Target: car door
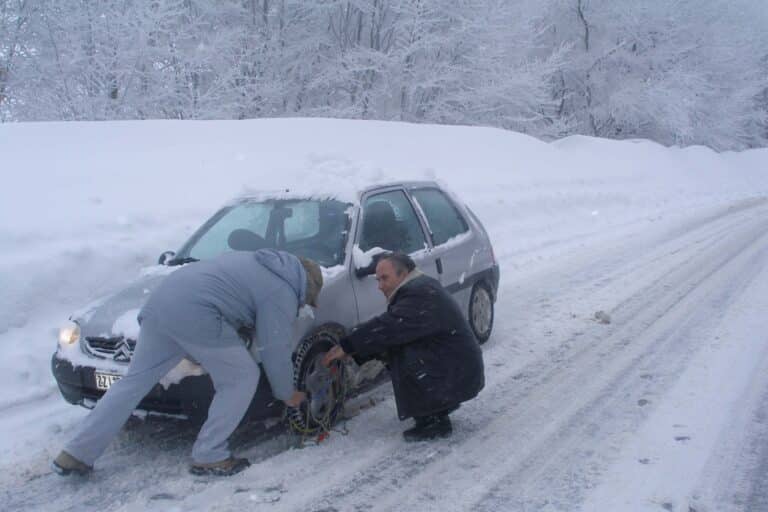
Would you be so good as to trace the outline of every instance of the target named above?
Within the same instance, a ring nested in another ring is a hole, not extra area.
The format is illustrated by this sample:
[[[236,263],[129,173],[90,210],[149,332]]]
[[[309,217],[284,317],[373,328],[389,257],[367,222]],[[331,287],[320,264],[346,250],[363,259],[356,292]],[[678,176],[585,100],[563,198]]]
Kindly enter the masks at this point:
[[[378,249],[409,254],[423,273],[439,278],[436,263],[428,244],[423,226],[410,199],[402,187],[374,190],[361,198],[361,211],[355,235],[355,253],[373,253]],[[386,299],[379,289],[374,274],[358,278],[353,269],[352,276],[354,291],[357,303],[359,323],[386,311]],[[365,266],[359,262],[355,262],[353,257],[353,266]]]
[[[434,186],[417,186],[409,189],[410,194],[425,219],[432,247],[432,255],[440,274],[440,281],[466,311],[473,282],[472,277],[475,272],[475,253],[477,238],[471,229],[470,225],[461,210],[451,197],[442,190]]]

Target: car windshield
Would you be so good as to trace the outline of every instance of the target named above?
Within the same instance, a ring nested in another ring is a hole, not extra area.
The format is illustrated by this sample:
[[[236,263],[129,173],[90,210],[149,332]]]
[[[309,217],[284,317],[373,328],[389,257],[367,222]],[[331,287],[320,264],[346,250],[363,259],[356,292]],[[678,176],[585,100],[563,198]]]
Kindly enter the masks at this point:
[[[175,259],[179,262],[210,259],[224,252],[235,250],[251,251],[264,248],[273,248],[287,251],[299,256],[310,258],[327,267],[342,264],[349,226],[348,203],[332,200],[297,199],[287,200],[280,199],[262,201],[246,200],[221,210],[202,226],[182,248]]]

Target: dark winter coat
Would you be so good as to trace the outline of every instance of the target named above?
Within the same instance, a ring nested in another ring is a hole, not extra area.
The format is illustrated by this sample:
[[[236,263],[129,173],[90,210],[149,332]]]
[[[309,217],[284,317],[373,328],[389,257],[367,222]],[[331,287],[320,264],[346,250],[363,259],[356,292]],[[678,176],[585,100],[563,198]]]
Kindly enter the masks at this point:
[[[436,279],[421,275],[401,284],[391,297],[387,312],[360,325],[340,341],[342,348],[359,362],[373,358],[383,359],[388,365],[393,385],[399,419],[427,415],[451,408],[476,396],[484,386],[484,371],[482,353],[458,305]]]

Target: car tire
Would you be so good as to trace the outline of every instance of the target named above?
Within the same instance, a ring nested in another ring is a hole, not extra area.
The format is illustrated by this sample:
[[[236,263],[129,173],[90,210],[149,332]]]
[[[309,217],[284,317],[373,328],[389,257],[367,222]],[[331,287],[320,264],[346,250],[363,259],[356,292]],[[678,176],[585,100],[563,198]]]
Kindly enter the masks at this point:
[[[294,354],[294,388],[307,393],[307,400],[298,407],[287,407],[286,414],[290,430],[296,434],[310,436],[327,430],[331,427],[342,412],[346,395],[346,384],[345,366],[342,361],[336,361],[327,370],[321,363],[323,355],[338,343],[338,336],[330,330],[322,330],[302,341]]]
[[[489,286],[483,281],[478,281],[473,287],[470,295],[468,317],[471,329],[478,343],[483,344],[489,339],[492,331],[494,319],[494,305],[493,296]]]

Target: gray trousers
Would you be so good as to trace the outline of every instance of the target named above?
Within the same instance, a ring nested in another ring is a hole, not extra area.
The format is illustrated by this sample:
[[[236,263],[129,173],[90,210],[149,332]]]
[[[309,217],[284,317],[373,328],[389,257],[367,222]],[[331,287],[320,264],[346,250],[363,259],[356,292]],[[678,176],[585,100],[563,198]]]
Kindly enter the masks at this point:
[[[231,455],[226,442],[243,417],[256,391],[260,375],[259,366],[241,341],[237,337],[236,332],[226,324],[222,330],[221,339],[191,342],[169,334],[153,318],[144,318],[142,322],[139,338],[130,364],[125,376],[113,384],[86,418],[75,436],[63,449],[89,466],[104,452],[144,396],[172,369],[188,354],[203,366],[210,376],[216,391],[208,412],[208,418],[202,426],[192,450],[192,459],[199,464],[221,461]]]

